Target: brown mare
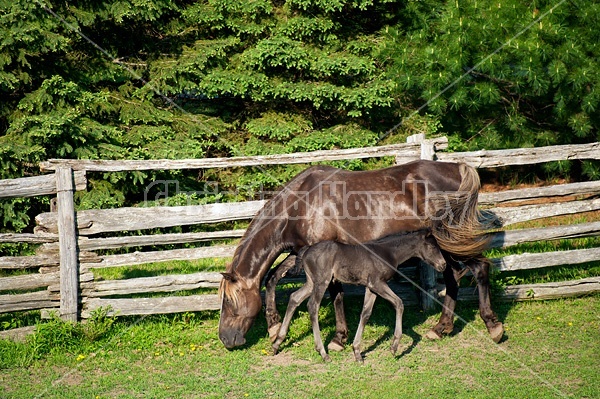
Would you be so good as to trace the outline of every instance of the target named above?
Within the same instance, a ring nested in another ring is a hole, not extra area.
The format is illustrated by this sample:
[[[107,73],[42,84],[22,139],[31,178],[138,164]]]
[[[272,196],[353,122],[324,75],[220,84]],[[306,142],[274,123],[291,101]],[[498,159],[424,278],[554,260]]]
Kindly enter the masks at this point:
[[[441,272],[446,268],[446,262],[430,230],[425,229],[414,232],[395,234],[357,245],[344,244],[333,241],[323,241],[311,246],[302,248],[295,261],[306,271],[306,284],[290,296],[287,310],[273,346],[274,355],[278,352],[280,346],[287,334],[292,317],[296,309],[308,297],[308,308],[312,325],[316,349],[325,361],[329,361],[329,357],[323,345],[320,332],[318,310],[325,291],[332,280],[337,282],[365,286],[364,302],[357,331],[352,345],[356,361],[362,362],[360,343],[366,322],[370,317],[377,294],[387,300],[394,306],[396,313],[396,322],[393,341],[391,347],[392,353],[396,354],[402,334],[402,316],[404,308],[402,301],[390,288],[387,283],[397,272],[397,266],[414,257],[420,258]]]
[[[220,286],[221,303],[219,337],[227,349],[245,344],[245,336],[262,307],[260,292],[261,282],[279,255],[288,249],[295,255],[305,246],[328,240],[354,244],[361,243],[396,233],[430,227],[444,255],[448,265],[443,274],[446,286],[446,294],[440,320],[427,335],[431,339],[453,331],[453,318],[458,292],[458,276],[462,274],[461,262],[472,271],[478,286],[480,314],[493,340],[497,342],[503,337],[503,326],[490,306],[489,261],[481,255],[490,240],[482,233],[486,226],[481,224],[477,207],[477,198],[480,184],[477,172],[466,164],[439,162],[421,160],[380,170],[352,172],[325,166],[312,167],[300,173],[264,205],[255,217],[240,242]],[[289,256],[278,268],[267,285],[266,304],[267,321],[270,332],[278,329],[279,315],[276,310],[274,288],[278,279],[293,261]],[[341,348],[347,339],[347,326],[343,309],[343,296],[340,285],[334,285],[330,288],[336,315],[336,335],[331,344]]]

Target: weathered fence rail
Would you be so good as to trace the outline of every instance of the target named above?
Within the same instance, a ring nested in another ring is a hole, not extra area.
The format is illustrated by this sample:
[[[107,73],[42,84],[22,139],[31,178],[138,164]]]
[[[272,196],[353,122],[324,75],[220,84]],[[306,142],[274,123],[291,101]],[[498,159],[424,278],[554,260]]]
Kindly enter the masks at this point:
[[[145,251],[114,255],[98,255],[95,250],[206,242],[239,238],[245,233],[243,229],[201,233],[159,234],[106,237],[108,233],[251,219],[264,204],[264,200],[191,206],[104,209],[75,212],[72,208],[73,191],[85,189],[87,171],[114,171],[213,168],[301,163],[376,157],[395,157],[397,164],[423,158],[445,161],[464,161],[478,168],[533,164],[566,159],[600,159],[600,143],[522,149],[452,153],[440,152],[448,147],[446,138],[426,140],[422,137],[414,137],[406,144],[368,148],[266,156],[191,160],[112,161],[52,160],[42,163],[41,169],[57,173],[36,177],[0,181],[0,197],[55,195],[59,197],[58,212],[42,213],[36,217],[35,234],[0,234],[0,242],[26,242],[40,245],[35,256],[0,257],[0,269],[30,269],[38,273],[0,278],[0,313],[34,309],[57,309],[64,318],[88,317],[95,308],[111,306],[116,314],[125,315],[198,311],[219,308],[216,294],[138,298],[126,298],[122,296],[161,293],[169,293],[217,287],[221,277],[219,273],[201,272],[103,281],[94,276],[94,269],[138,265],[151,262],[231,257],[236,246],[220,244],[192,248]],[[497,218],[505,226],[537,219],[600,210],[600,181],[583,183],[575,183],[480,194],[479,201],[489,215]],[[493,234],[492,247],[503,248],[528,242],[596,236],[600,233],[600,220],[581,224],[502,231]],[[492,260],[500,272],[568,264],[575,264],[600,260],[600,248],[514,255]],[[579,295],[600,291],[600,277],[575,281],[506,287],[499,300],[545,299],[560,296]],[[394,288],[408,304],[419,302],[414,287],[406,284],[395,284]],[[435,293],[435,275],[426,267],[420,281],[427,292]],[[462,288],[459,298],[468,300],[473,298],[473,288]],[[413,268],[406,271],[412,276],[416,272]]]

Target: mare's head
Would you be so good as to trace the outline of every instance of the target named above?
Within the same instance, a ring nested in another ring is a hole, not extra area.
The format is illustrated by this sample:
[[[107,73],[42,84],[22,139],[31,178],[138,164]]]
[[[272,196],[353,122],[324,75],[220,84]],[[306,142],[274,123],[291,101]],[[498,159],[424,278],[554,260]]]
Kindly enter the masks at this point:
[[[258,287],[254,287],[248,284],[246,280],[240,277],[234,272],[232,273],[223,273],[223,278],[220,285],[219,294],[221,305],[219,327],[219,338],[228,349],[245,344],[246,340],[245,335],[250,328],[261,309],[262,303]]]
[[[446,267],[446,262],[436,240],[429,229],[419,232],[419,240],[420,242],[417,250],[418,252],[417,256],[430,265],[438,272],[443,272]]]

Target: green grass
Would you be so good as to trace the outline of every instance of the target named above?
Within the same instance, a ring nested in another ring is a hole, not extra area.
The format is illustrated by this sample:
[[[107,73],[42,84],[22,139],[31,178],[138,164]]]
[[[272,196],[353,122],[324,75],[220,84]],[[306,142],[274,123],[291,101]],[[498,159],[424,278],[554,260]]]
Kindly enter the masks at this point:
[[[600,381],[598,374],[600,314],[600,295],[583,298],[494,305],[506,328],[506,340],[496,345],[489,338],[473,304],[458,304],[455,334],[440,341],[431,342],[420,338],[437,320],[438,314],[426,314],[414,308],[406,308],[400,356],[394,357],[389,351],[393,322],[393,310],[383,301],[379,300],[363,337],[364,365],[355,364],[350,348],[340,353],[332,353],[332,363],[323,363],[313,347],[313,340],[306,308],[302,306],[293,321],[289,335],[277,356],[271,356],[264,318],[260,317],[248,335],[248,343],[242,349],[227,351],[218,340],[218,312],[189,313],[170,316],[122,318],[113,323],[100,315],[87,330],[51,319],[24,345],[0,340],[0,398],[292,398],[382,398],[445,397],[474,398],[542,398],[563,397],[586,398],[599,397]],[[334,324],[331,304],[325,301],[320,315],[324,339],[331,339]],[[346,301],[350,330],[355,331],[362,298],[350,298]]]

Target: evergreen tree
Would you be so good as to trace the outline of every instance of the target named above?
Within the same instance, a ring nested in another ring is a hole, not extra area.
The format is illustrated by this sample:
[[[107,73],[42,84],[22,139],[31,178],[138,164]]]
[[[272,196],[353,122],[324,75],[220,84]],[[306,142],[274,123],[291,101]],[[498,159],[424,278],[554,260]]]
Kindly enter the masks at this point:
[[[281,153],[374,145],[383,142],[402,142],[409,131],[449,134],[454,149],[492,148],[597,141],[599,115],[598,56],[600,5],[591,0],[518,2],[413,0],[292,0],[288,1],[182,0],[97,1],[0,0],[0,179],[38,174],[37,162],[51,158],[124,159],[191,158]],[[192,171],[89,174],[89,192],[77,194],[79,208],[119,206],[138,202],[142,186],[158,178],[176,178],[182,190],[204,190],[206,180],[217,180],[227,188],[244,188],[243,194],[251,194],[264,184],[268,190],[288,180],[304,166],[277,166],[266,171],[262,168],[204,172],[202,180]],[[27,227],[33,214],[48,208],[38,199],[0,201],[3,226],[14,231]],[[597,172],[593,166],[585,167],[590,176]],[[359,161],[345,166],[360,168]]]
[[[408,5],[404,18],[394,28],[386,31],[390,38],[380,56],[388,63],[390,76],[398,83],[396,96],[404,98],[406,116],[419,107],[440,119],[444,131],[454,137],[453,144],[456,149],[523,147],[594,141],[598,139],[600,96],[600,4],[594,1],[577,0],[560,2],[550,1],[523,2],[519,1],[456,1]]]
[[[25,0],[0,0],[2,18],[0,52],[0,155],[3,178],[38,174],[37,162],[51,158],[124,159],[191,158],[277,153],[369,145],[376,143],[378,113],[392,105],[392,87],[373,55],[379,44],[378,33],[392,15],[387,1],[290,1],[286,2],[217,0],[187,1],[144,0],[133,2],[112,1],[32,2]],[[192,172],[135,173],[90,174],[90,192],[77,195],[79,207],[111,207],[134,202],[142,184],[160,177],[178,178],[183,190],[202,189],[203,185]],[[229,186],[245,186],[250,193],[260,184],[276,187],[296,173],[299,167],[289,166],[265,173],[255,169],[217,175],[206,171],[205,178],[216,179]],[[16,228],[25,226],[28,217],[21,212],[5,212],[4,226]],[[3,202],[14,211],[16,201]]]

